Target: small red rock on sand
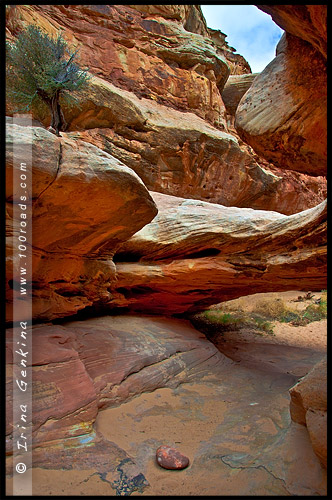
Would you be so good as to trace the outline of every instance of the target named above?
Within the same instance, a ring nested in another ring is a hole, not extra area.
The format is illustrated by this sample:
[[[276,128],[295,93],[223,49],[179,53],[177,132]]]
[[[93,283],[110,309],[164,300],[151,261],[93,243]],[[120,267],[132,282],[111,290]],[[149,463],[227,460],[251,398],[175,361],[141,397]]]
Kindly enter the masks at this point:
[[[166,445],[162,445],[157,449],[156,454],[157,461],[158,465],[164,468],[173,470],[176,469],[182,469],[186,468],[189,464],[189,459],[185,456],[180,453],[177,449]]]

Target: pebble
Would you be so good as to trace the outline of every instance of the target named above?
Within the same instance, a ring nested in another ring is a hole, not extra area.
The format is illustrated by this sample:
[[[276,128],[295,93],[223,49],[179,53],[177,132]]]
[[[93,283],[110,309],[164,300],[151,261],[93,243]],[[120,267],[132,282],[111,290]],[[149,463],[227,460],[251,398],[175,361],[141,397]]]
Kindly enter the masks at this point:
[[[156,457],[158,465],[166,469],[174,470],[175,469],[182,469],[186,468],[189,464],[189,459],[178,451],[177,449],[166,445],[162,445],[157,449],[156,453]]]

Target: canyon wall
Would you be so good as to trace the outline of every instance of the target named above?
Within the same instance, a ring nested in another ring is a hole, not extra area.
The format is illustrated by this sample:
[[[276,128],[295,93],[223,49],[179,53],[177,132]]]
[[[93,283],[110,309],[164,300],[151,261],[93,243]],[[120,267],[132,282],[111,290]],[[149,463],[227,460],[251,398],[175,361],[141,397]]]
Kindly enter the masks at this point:
[[[235,126],[241,138],[255,149],[257,153],[280,168],[320,176],[326,176],[327,168],[327,106],[326,33],[326,5],[314,6],[264,6],[264,10],[272,15],[278,24],[286,30],[278,44],[275,58],[254,81],[252,85],[240,102],[236,111]]]
[[[79,48],[81,64],[88,67],[92,77],[89,89],[77,96],[78,106],[63,106],[69,133],[97,146],[132,168],[141,178],[148,189],[170,195],[233,206],[272,210],[289,215],[319,204],[326,196],[326,179],[321,176],[303,174],[299,176],[273,165],[242,142],[229,121],[230,115],[226,103],[230,80],[237,78],[252,79],[249,64],[226,43],[226,34],[207,28],[199,6],[115,6],[80,6],[42,5],[30,6],[19,5],[7,7],[7,38],[12,39],[27,24],[36,23],[53,36],[61,29],[71,48]],[[46,127],[51,121],[46,109],[33,109],[34,116]],[[237,91],[237,100],[248,87],[240,86]]]
[[[105,473],[106,456],[116,460],[130,460],[125,452],[110,442],[104,443],[93,427],[99,409],[125,402],[142,392],[187,381],[198,371],[227,365],[230,361],[194,330],[180,328],[173,317],[167,327],[162,319],[144,320],[146,331],[141,335],[143,319],[136,316],[134,331],[126,318],[112,316],[112,330],[107,319],[95,318],[61,324],[37,324],[65,318],[81,311],[91,315],[125,312],[150,314],[181,315],[205,309],[208,305],[259,291],[320,290],[326,287],[327,256],[325,71],[324,6],[263,7],[287,30],[278,46],[276,58],[254,79],[246,61],[227,45],[223,33],[208,28],[198,6],[19,5],[7,7],[7,34],[10,41],[26,25],[34,22],[53,35],[62,27],[65,39],[80,50],[82,65],[87,65],[92,76],[88,90],[77,96],[80,105],[63,108],[69,128],[58,137],[46,130],[50,119],[42,108],[33,109],[33,127],[13,125],[9,119],[7,125],[6,191],[7,237],[7,322],[12,321],[14,242],[20,228],[13,218],[12,145],[15,137],[22,160],[28,135],[33,137],[33,186],[29,198],[29,216],[33,223],[33,260],[32,265],[33,335],[37,341],[33,360],[37,411],[33,429],[37,445],[36,462],[45,466],[49,460],[47,444],[53,443],[52,456],[69,468],[71,457],[65,448],[69,438],[76,458],[87,436],[97,451],[103,445],[101,473]],[[8,395],[12,384],[12,330],[8,330]],[[305,406],[306,424],[315,441],[315,427],[310,406]],[[7,430],[10,455],[12,434],[9,417]],[[324,464],[324,448],[317,446]],[[236,100],[230,99],[232,84]],[[8,114],[14,113],[9,101]]]
[[[322,289],[326,282],[326,179],[316,174],[326,172],[323,163],[317,164],[311,140],[305,140],[305,148],[312,161],[304,173],[294,172],[302,169],[302,158],[294,156],[290,172],[286,163],[281,168],[269,163],[268,147],[263,140],[264,159],[255,152],[256,144],[244,143],[242,128],[237,124],[247,116],[246,105],[256,109],[255,96],[261,96],[258,130],[266,110],[274,109],[265,95],[270,81],[288,95],[309,91],[308,81],[321,96],[326,92],[321,53],[314,44],[307,47],[314,35],[304,40],[295,35],[296,27],[279,42],[284,47],[286,37],[294,39],[294,49],[284,57],[282,50],[262,73],[254,77],[243,61],[225,41],[225,35],[208,29],[199,8],[195,6],[7,6],[7,33],[10,41],[28,24],[36,23],[52,35],[61,28],[67,41],[80,49],[82,64],[86,64],[93,75],[88,88],[77,96],[79,105],[64,109],[69,128],[58,138],[43,129],[49,118],[42,109],[34,109],[34,118],[42,127],[33,127],[34,189],[30,199],[33,222],[33,318],[40,321],[71,315],[87,307],[109,310],[120,307],[171,314],[199,310],[212,303],[250,293],[255,282],[256,290]],[[300,126],[304,137],[309,137],[316,116],[324,123],[324,109],[300,99],[298,113],[288,123],[282,158],[290,157],[294,148],[294,130]],[[12,166],[11,145],[14,131],[24,156],[25,129],[8,123],[8,184],[6,193],[9,234],[14,236],[18,230],[12,220],[11,170]],[[300,58],[311,54],[316,51],[311,64],[318,64],[319,79],[300,76]],[[8,321],[11,317],[11,303],[14,292],[10,268],[7,281]],[[149,243],[151,231],[161,236],[158,245],[166,250],[162,255]],[[280,66],[280,56],[286,81],[276,79],[271,67]],[[282,115],[277,108],[271,116],[273,129]],[[229,231],[241,234],[234,245]],[[290,112],[285,101],[279,102],[286,114]],[[8,265],[12,264],[9,240]],[[252,136],[259,142],[266,134]],[[324,132],[319,137],[324,144]]]

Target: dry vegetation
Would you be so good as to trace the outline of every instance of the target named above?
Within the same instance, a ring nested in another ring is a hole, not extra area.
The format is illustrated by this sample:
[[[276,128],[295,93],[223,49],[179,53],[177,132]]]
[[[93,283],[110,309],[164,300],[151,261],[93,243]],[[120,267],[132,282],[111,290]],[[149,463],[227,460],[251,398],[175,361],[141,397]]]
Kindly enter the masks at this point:
[[[316,293],[307,292],[290,299],[288,294],[273,294],[267,298],[264,298],[264,294],[260,294],[244,297],[219,304],[212,307],[201,313],[194,315],[191,319],[194,326],[208,335],[215,334],[221,334],[226,331],[235,330],[240,332],[244,330],[260,334],[267,333],[273,335],[273,330],[276,322],[288,323],[294,326],[304,326],[313,321],[319,321],[327,317],[327,294],[326,289]],[[283,295],[289,299],[284,301]]]

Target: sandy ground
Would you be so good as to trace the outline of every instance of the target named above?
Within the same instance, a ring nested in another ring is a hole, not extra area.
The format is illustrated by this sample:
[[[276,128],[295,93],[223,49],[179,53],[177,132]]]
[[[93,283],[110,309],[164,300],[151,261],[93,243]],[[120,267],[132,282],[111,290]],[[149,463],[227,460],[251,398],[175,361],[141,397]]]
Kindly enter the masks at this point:
[[[177,496],[182,495],[196,496],[269,495],[316,495],[326,495],[326,475],[313,452],[306,428],[290,421],[289,410],[289,388],[326,354],[327,322],[323,320],[303,326],[275,323],[274,334],[257,335],[251,332],[226,332],[219,349],[234,360],[234,368],[220,378],[213,373],[193,383],[182,384],[176,389],[164,388],[143,394],[118,407],[100,411],[94,428],[108,440],[114,442],[134,458],[149,484],[144,490],[131,491],[131,495]],[[33,494],[49,496],[64,495],[99,495],[114,496],[118,494],[111,485],[113,478],[109,475],[101,477],[92,466],[89,471],[33,469]],[[169,471],[158,466],[155,459],[155,451],[160,444],[175,446],[190,459],[190,466],[182,471]],[[292,301],[304,292],[295,291],[278,294],[293,308],[306,307],[306,303]],[[240,298],[242,308],[249,310],[262,298],[262,294]],[[275,294],[264,294],[264,299],[273,298]]]
[[[226,332],[222,335],[226,341],[234,340],[239,340],[244,343],[251,342],[259,342],[309,348],[320,350],[326,350],[327,346],[327,320],[316,321],[304,326],[294,326],[288,323],[283,323],[276,321],[272,322],[273,326],[273,335],[267,334],[258,335],[248,331],[238,332]],[[261,293],[239,298],[228,302],[227,304],[231,310],[235,309],[238,305],[243,311],[251,312],[260,302],[279,299],[283,300],[286,306],[295,311],[302,311],[313,302],[309,300],[299,301],[297,300],[299,296],[304,296],[306,292],[296,291],[289,291],[287,292],[279,292]],[[314,299],[321,298],[322,294],[319,291],[312,294]]]

